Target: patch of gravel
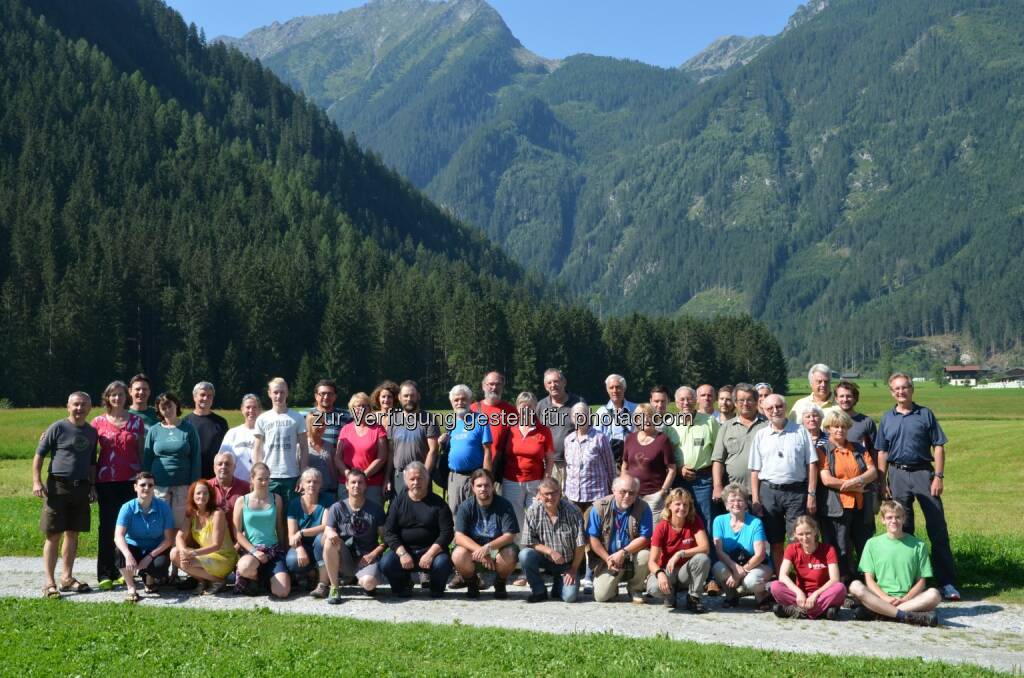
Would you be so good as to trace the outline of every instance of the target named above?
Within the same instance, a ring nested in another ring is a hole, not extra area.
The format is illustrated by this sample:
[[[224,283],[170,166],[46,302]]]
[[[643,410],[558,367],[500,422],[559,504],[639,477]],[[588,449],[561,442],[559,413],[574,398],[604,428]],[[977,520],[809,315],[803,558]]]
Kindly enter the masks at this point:
[[[843,609],[839,622],[776,619],[775,615],[753,612],[749,598],[736,610],[721,610],[721,598],[706,598],[711,613],[699,616],[654,605],[633,605],[622,595],[618,603],[596,604],[589,595],[573,605],[554,601],[529,605],[525,601],[529,589],[509,586],[510,599],[496,602],[486,590],[478,601],[467,600],[465,590],[448,592],[443,600],[432,600],[419,588],[412,599],[399,601],[385,592],[373,599],[352,588],[344,588],[345,602],[334,607],[300,592],[281,602],[265,596],[244,597],[226,593],[216,596],[194,596],[165,589],[160,597],[143,596],[142,605],[222,610],[268,608],[274,612],[344,617],[383,622],[408,622],[453,623],[559,633],[610,633],[633,637],[665,636],[673,639],[775,650],[933,660],[954,663],[968,663],[1016,673],[1024,672],[1024,606],[976,601],[944,604],[939,608],[940,628],[933,629],[854,621],[852,612]],[[0,557],[0,597],[39,597],[43,581],[40,558]],[[68,602],[118,602],[124,600],[123,590],[104,593],[64,594]],[[75,565],[80,578],[94,585],[95,560],[81,558]]]

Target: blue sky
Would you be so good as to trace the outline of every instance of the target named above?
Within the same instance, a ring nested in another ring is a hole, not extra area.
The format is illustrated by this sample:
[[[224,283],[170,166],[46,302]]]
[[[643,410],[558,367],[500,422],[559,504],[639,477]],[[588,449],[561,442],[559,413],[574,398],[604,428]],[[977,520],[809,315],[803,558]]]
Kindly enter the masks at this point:
[[[544,57],[559,58],[582,52],[637,60],[666,67],[677,66],[721,35],[777,34],[783,28],[788,18],[801,3],[796,0],[489,0],[524,46]],[[252,29],[277,21],[285,21],[296,16],[332,13],[366,4],[364,0],[250,0],[244,4],[217,0],[169,0],[168,4],[178,10],[186,20],[204,28],[208,38],[224,35],[240,36]]]

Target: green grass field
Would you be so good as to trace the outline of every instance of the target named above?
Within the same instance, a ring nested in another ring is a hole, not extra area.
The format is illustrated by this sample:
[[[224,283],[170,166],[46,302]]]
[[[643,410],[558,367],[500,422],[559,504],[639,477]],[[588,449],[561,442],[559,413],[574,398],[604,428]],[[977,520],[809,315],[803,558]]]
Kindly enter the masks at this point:
[[[758,675],[769,665],[774,676],[837,675],[996,675],[975,666],[953,666],[914,659],[873,659],[765,651],[656,638],[628,640],[611,634],[559,635],[453,625],[441,627],[422,623],[388,624],[384,633],[381,623],[343,619],[319,618],[263,612],[218,612],[152,608],[111,604],[72,604],[55,601],[0,599],[0,617],[19,620],[17,624],[0,624],[0,644],[19,649],[4,656],[4,675],[33,675],[56,671],[63,675],[132,674],[187,676],[317,675],[539,675],[687,675],[699,672],[718,675]]]
[[[951,537],[964,593],[973,598],[987,597],[1004,602],[1024,602],[1024,537],[1019,524],[1024,504],[1019,488],[1024,486],[1024,464],[1020,464],[1020,441],[1024,433],[1020,412],[1024,411],[1024,390],[992,390],[980,391],[918,383],[915,400],[932,408],[948,436],[945,502]],[[38,531],[39,501],[31,495],[30,459],[39,436],[49,423],[65,415],[62,409],[0,410],[0,555],[38,555],[41,541]],[[877,418],[893,404],[883,383],[862,382],[861,411]],[[81,542],[83,555],[95,554],[94,535],[84,535]],[[221,411],[233,425],[241,420],[237,411]],[[926,537],[920,514],[918,535]]]

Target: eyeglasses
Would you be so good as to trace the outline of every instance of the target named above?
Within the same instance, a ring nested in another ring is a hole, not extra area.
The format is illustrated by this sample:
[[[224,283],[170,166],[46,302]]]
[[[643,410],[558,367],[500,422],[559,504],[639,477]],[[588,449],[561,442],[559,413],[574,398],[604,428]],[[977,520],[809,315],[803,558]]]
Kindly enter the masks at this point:
[[[763,408],[770,411],[773,410],[784,410],[786,406],[782,405],[767,405]]]
[[[636,491],[620,489],[621,490],[616,490],[615,493],[618,494],[629,496],[636,495],[637,493]]]

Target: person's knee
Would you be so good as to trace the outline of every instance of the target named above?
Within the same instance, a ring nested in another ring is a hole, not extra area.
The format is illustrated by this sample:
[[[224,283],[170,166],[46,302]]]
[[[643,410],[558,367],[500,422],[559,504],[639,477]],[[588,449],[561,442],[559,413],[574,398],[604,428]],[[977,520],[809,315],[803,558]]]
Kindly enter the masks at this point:
[[[291,587],[291,581],[287,574],[275,574],[271,581],[271,594],[278,598],[285,598],[289,596]]]
[[[178,547],[173,547],[170,552],[170,560],[176,567],[180,567],[180,553]]]
[[[941,603],[942,599],[941,593],[938,589],[933,587],[925,590],[917,597],[921,598],[921,605],[924,610],[931,610],[936,608]]]
[[[616,598],[618,593],[618,580],[610,575],[602,575],[595,578],[593,595],[596,602],[609,602]]]
[[[520,566],[525,569],[528,568],[536,568],[539,558],[538,552],[532,548],[524,548],[519,552],[518,559]]]
[[[868,590],[864,584],[858,580],[854,580],[850,583],[849,590],[850,595],[856,599],[860,600]]]

